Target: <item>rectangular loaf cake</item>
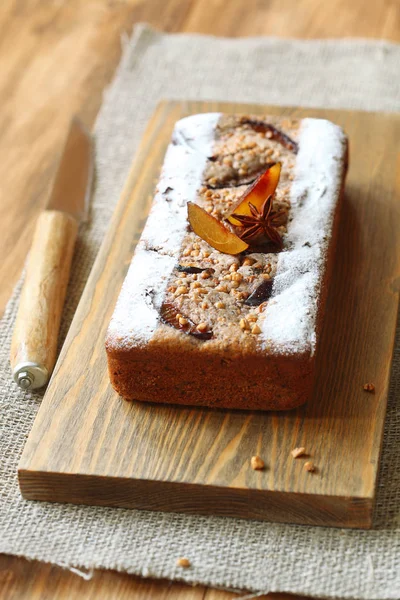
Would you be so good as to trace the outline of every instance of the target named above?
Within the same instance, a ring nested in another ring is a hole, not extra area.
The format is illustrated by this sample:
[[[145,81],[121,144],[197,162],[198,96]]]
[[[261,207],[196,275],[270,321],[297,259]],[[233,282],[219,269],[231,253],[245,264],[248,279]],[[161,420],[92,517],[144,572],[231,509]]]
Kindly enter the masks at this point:
[[[282,410],[299,406],[309,398],[312,390],[315,359],[323,319],[325,297],[331,274],[340,207],[347,167],[347,139],[341,128],[325,119],[299,119],[211,113],[191,116],[177,122],[166,155],[151,211],[124,283],[108,330],[106,342],[110,379],[117,392],[125,398],[153,402],[243,409]],[[250,246],[246,251],[233,255],[216,250],[189,228],[187,202],[195,203],[222,223],[259,175],[278,160],[281,165],[279,184],[273,197],[272,212],[280,215],[275,224],[283,246]]]

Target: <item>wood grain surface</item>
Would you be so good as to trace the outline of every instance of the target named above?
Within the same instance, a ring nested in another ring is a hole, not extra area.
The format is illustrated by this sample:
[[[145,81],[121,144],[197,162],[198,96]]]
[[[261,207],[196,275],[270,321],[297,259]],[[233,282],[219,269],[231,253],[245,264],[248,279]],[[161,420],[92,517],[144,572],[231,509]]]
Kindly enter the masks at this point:
[[[20,558],[2,555],[0,563],[0,600],[144,600],[240,600],[244,595],[228,591],[211,589],[204,586],[190,586],[186,584],[164,580],[145,580],[126,574],[110,571],[95,571],[93,575],[83,571],[83,575],[91,577],[88,581],[77,574],[53,565],[45,564]],[[258,600],[307,600],[303,597],[286,594],[273,593],[268,595],[254,596]]]
[[[337,0],[322,3],[318,0],[245,0],[231,0],[227,3],[220,0],[72,0],[65,2],[42,0],[3,0],[0,7],[0,96],[2,106],[0,148],[0,168],[1,180],[0,215],[2,226],[0,242],[0,312],[4,311],[6,302],[20,274],[31,240],[35,218],[45,203],[49,184],[71,116],[77,111],[88,124],[92,124],[102,99],[102,91],[111,78],[120,56],[122,34],[129,33],[134,22],[146,21],[167,31],[187,31],[227,35],[268,35],[311,38],[358,36],[400,41],[400,4],[395,0],[382,0],[378,4],[372,0]],[[20,583],[8,597],[41,600],[48,597],[97,597],[100,589],[104,598],[176,598],[180,592],[178,584],[166,584],[162,587],[149,581],[138,584],[124,575],[115,573],[101,573],[93,581],[85,582],[58,569],[10,557],[0,556],[0,568]],[[224,592],[215,591],[212,597],[219,600],[225,598]],[[31,580],[40,581],[40,586],[31,587]]]
[[[398,305],[396,280],[400,272],[400,259],[393,241],[400,226],[399,181],[396,175],[397,154],[393,151],[400,136],[400,116],[361,112],[287,108],[196,102],[165,102],[160,105],[146,131],[109,230],[100,251],[24,451],[19,468],[20,488],[27,499],[104,505],[262,519],[285,522],[350,527],[369,527],[371,522]],[[175,121],[189,114],[211,111],[325,117],[339,124],[348,133],[351,153],[335,263],[316,368],[317,380],[314,392],[305,407],[281,413],[258,413],[151,404],[121,400],[109,384],[104,345],[105,333],[154,192],[154,188]],[[312,475],[304,469],[305,459],[292,459],[290,451],[302,445],[318,468]],[[252,471],[248,460],[259,453],[268,467],[263,471]],[[374,395],[363,391],[363,384],[372,380],[376,387]]]

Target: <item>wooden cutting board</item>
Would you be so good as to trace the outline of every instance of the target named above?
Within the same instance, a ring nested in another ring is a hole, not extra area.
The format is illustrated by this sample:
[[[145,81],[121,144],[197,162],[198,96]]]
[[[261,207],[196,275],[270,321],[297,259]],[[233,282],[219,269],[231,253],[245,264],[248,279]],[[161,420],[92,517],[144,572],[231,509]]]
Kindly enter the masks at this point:
[[[202,102],[164,102],[159,106],[148,127],[106,237],[97,258],[19,465],[20,492],[28,499],[229,516],[318,525],[367,528],[371,526],[399,297],[400,255],[398,245],[400,226],[400,163],[399,159],[400,115]],[[317,368],[318,375],[313,395],[305,407],[285,413],[252,413],[127,402],[118,397],[109,384],[104,346],[105,332],[147,213],[174,122],[185,115],[211,111],[327,117],[344,127],[350,137],[350,162],[334,276],[331,283]],[[302,445],[317,468],[315,474],[304,471],[305,458],[293,460],[289,451]],[[258,453],[266,461],[265,471],[252,471],[249,458]],[[363,383],[374,382],[376,393],[364,392]]]

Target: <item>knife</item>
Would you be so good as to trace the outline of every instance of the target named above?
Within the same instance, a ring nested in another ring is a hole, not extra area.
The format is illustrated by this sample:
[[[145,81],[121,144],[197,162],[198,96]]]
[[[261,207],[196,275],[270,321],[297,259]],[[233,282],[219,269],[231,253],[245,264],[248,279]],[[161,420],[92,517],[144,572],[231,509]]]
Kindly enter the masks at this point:
[[[71,123],[47,207],[38,218],[26,267],[26,276],[22,291],[12,340],[10,357],[13,377],[18,386],[25,390],[41,388],[48,382],[56,361],[57,346],[61,317],[66,294],[74,248],[79,224],[87,218],[93,170],[91,137],[81,122],[75,117]]]

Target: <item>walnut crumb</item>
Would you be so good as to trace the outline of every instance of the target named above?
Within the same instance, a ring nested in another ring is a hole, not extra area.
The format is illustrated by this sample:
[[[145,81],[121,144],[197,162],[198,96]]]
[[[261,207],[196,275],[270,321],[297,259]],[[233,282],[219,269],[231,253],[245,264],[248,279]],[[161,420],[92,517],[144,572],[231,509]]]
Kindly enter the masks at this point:
[[[240,319],[239,325],[242,330],[249,330],[250,328],[248,321],[244,318]]]
[[[296,448],[291,451],[291,454],[293,458],[297,458],[304,455],[305,453],[305,448],[303,447],[298,447],[300,448]]]
[[[313,472],[315,471],[315,467],[313,462],[309,461],[304,464],[304,469],[309,472]]]
[[[188,289],[186,286],[180,286],[176,289],[175,294],[177,296],[179,296],[183,294],[187,294],[189,290]]]
[[[257,335],[261,333],[261,331],[260,327],[256,324],[252,327],[251,332],[251,333]]]
[[[375,390],[375,385],[372,383],[366,383],[365,385],[364,383],[363,389],[368,392],[373,393]]]
[[[263,470],[265,466],[265,464],[263,460],[257,455],[251,458],[251,466],[253,470]]]
[[[255,260],[249,257],[246,257],[243,262],[243,266],[250,266],[254,264]]]
[[[189,559],[185,557],[181,557],[177,559],[177,566],[184,568],[187,568],[191,566],[191,563]]]
[[[207,330],[208,328],[208,327],[207,323],[203,322],[202,322],[198,324],[196,328],[198,331],[203,332]]]

